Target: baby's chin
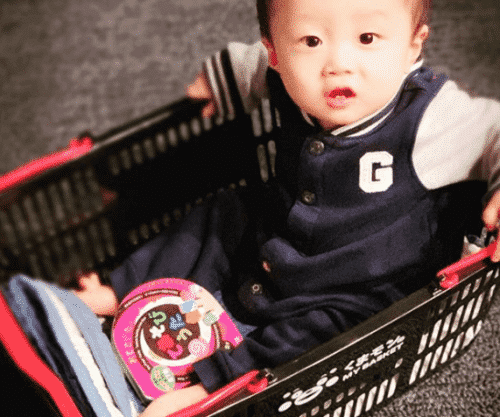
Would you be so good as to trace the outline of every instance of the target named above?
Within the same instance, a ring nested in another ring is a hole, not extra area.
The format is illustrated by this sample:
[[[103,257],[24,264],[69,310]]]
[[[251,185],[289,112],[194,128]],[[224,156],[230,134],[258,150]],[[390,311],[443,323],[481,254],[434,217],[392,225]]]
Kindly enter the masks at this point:
[[[323,118],[316,117],[316,121],[317,120],[324,130],[335,130],[347,126],[352,125],[377,113],[382,107],[373,110],[359,111],[352,111],[352,109],[348,109],[336,111],[336,114],[330,118]]]
[[[350,125],[355,123],[363,118],[364,117],[360,117],[356,118],[337,118],[334,120],[320,120],[318,119],[319,124],[321,125],[324,130],[331,130],[331,131]]]

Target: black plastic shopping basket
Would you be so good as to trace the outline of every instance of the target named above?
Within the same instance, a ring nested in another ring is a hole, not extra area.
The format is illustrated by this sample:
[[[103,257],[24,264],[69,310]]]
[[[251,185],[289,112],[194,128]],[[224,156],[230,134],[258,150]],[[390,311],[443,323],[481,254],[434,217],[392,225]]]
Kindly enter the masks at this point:
[[[266,101],[251,115],[242,114],[226,119],[203,119],[199,116],[201,104],[185,99],[98,137],[83,136],[72,141],[67,149],[29,163],[0,178],[0,282],[5,283],[17,271],[69,286],[80,272],[95,270],[107,281],[110,272],[135,250],[187,214],[191,208],[219,189],[244,187],[274,175],[275,148],[272,133],[280,122]],[[358,417],[381,407],[466,351],[480,330],[496,291],[499,280],[499,267],[488,260],[492,246],[443,270],[434,282],[326,343],[275,369],[255,370],[214,394],[202,403],[176,414],[180,416],[194,415],[235,416]],[[2,386],[23,390],[25,401],[17,407],[49,408],[55,415],[76,416],[81,414],[62,383],[41,359],[26,337],[0,292]]]

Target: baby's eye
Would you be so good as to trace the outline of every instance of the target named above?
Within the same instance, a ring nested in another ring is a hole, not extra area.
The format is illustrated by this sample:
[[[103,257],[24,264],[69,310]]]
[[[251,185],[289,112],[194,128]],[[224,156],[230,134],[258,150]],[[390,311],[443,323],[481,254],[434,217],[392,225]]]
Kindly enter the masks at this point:
[[[302,39],[302,40],[307,46],[313,48],[321,44],[321,40],[318,37],[314,36],[307,36]]]
[[[373,33],[364,33],[360,35],[359,39],[362,44],[367,45],[373,43],[375,37]]]

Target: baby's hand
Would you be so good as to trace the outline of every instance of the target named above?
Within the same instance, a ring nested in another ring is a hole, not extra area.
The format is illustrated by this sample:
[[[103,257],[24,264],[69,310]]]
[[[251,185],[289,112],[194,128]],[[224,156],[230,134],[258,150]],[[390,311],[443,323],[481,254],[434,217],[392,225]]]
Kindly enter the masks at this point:
[[[186,388],[164,394],[153,401],[148,405],[140,417],[165,417],[177,411],[181,410],[202,400],[208,396],[207,392],[201,384],[197,384]]]
[[[202,117],[209,118],[216,114],[216,109],[215,100],[213,96],[207,79],[205,73],[200,73],[192,84],[188,85],[186,92],[187,96],[194,99],[206,99],[210,102],[203,108],[202,113]]]
[[[86,304],[87,304],[96,315],[105,316],[114,316],[118,309],[119,304],[115,292],[110,286],[102,285],[100,281],[99,276],[93,272],[87,275],[82,276],[78,279],[79,289],[71,291],[82,300]]]
[[[485,225],[489,231],[498,230],[499,226],[500,214],[500,189],[494,193],[494,194],[487,205],[483,212],[483,221]],[[494,253],[491,257],[491,259],[494,263],[500,261],[500,247],[499,240],[497,237],[497,245]]]

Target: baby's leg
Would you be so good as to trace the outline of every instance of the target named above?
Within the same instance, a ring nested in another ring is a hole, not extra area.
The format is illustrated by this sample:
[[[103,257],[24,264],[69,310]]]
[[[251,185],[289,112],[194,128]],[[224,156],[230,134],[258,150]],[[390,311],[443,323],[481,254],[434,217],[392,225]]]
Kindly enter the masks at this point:
[[[101,283],[99,277],[96,273],[93,272],[78,279],[80,290],[73,290],[73,293],[80,298],[83,302],[87,304],[96,315],[105,316],[113,316],[117,311],[119,305],[117,297],[114,291],[110,286],[104,285]]]

